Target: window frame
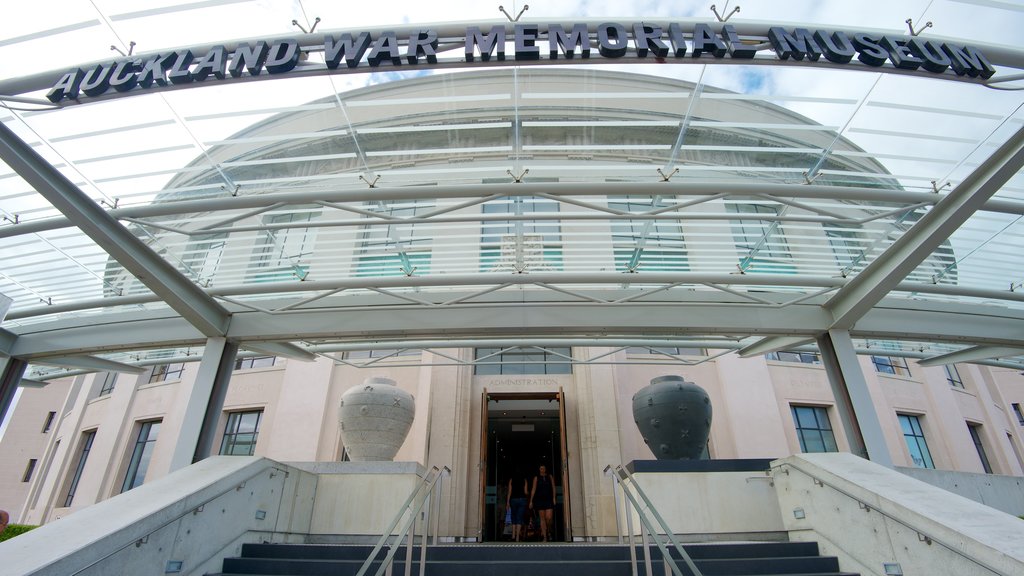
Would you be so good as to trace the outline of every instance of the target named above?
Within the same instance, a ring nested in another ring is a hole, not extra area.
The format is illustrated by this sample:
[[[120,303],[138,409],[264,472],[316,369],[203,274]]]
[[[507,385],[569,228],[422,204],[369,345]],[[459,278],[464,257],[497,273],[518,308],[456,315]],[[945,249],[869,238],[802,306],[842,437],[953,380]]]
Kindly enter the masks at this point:
[[[945,364],[943,366],[945,373],[947,382],[952,388],[965,389],[962,377],[954,364]]]
[[[765,355],[766,359],[776,361],[794,363],[816,365],[822,364],[820,353],[795,351],[778,351],[776,352],[770,352]]]
[[[1016,417],[1017,417],[1018,425],[1024,426],[1024,411],[1022,411],[1020,403],[1012,403],[1011,407]]]
[[[908,377],[912,375],[905,358],[888,356],[881,356],[871,355],[871,360],[877,373],[895,376]]]
[[[572,357],[572,347],[554,347],[541,349],[531,348],[510,347],[508,348],[473,348],[474,357],[473,370],[474,376],[491,375],[516,376],[557,375],[571,375],[573,371],[573,362],[559,355]],[[541,355],[541,361],[529,361],[525,358]],[[516,361],[515,357],[521,357],[524,359]],[[477,363],[483,357],[483,363]],[[549,359],[562,360],[553,362]],[[539,366],[541,371],[536,371]]]
[[[234,371],[273,367],[276,363],[276,356],[252,356],[254,357],[236,358],[234,367]],[[265,363],[269,359],[269,364]]]
[[[46,418],[44,419],[44,423],[42,428],[41,433],[48,433],[52,428],[54,421],[55,423],[57,411],[49,411]]]
[[[38,459],[30,458],[27,463],[25,471],[22,477],[21,482],[25,483],[30,482],[34,473],[36,467],[38,463]]]
[[[967,422],[967,427],[981,462],[983,470],[987,474],[992,474],[994,473],[983,442],[980,429],[983,425],[979,423]]]
[[[72,505],[80,481],[98,429],[92,429],[81,432],[79,444],[80,447],[74,468],[75,472],[69,479],[64,499],[63,506],[66,508]]]
[[[934,459],[930,452],[919,415],[909,414],[897,413],[901,431],[913,465],[919,468],[935,469]],[[921,464],[915,458],[915,446],[918,454],[921,456]],[[914,443],[913,447],[911,444],[912,438]],[[908,426],[911,432],[908,433]],[[903,426],[906,421],[907,426]]]
[[[828,406],[824,406],[801,404],[791,404],[791,413],[801,453],[813,453],[838,452],[839,450],[834,431],[828,415]],[[808,450],[805,432],[809,434],[817,434],[822,450]],[[814,420],[814,427],[805,427],[806,419],[800,417],[801,411],[810,410]],[[823,423],[827,427],[822,427]]]
[[[181,380],[185,365],[184,363],[170,363],[152,366],[148,380],[149,384],[170,381]]]
[[[101,397],[109,395],[112,393],[115,387],[118,376],[118,372],[106,372],[105,374],[99,391],[96,397]]]
[[[263,419],[264,408],[231,411],[226,413],[227,417],[218,454],[223,455],[241,456],[254,455],[259,436],[261,424]],[[251,432],[239,432],[245,416],[256,414],[256,421]],[[249,446],[248,453],[241,453],[233,451],[240,446]],[[246,442],[238,441],[238,437],[243,435],[252,435],[251,441]]]
[[[159,435],[161,419],[137,422],[138,428],[135,436],[135,440],[122,483],[120,492],[124,493],[144,483],[152,453]],[[156,433],[152,431],[156,424]]]

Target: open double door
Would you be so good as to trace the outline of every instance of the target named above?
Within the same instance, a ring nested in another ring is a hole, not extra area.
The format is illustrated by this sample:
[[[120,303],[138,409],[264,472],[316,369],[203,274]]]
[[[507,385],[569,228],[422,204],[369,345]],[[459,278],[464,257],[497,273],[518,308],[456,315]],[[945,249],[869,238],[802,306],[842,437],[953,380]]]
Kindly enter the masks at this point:
[[[561,388],[556,392],[514,393],[489,393],[485,387],[482,394],[481,413],[479,511],[480,541],[499,541],[508,538],[504,523],[506,488],[510,474],[517,470],[531,478],[536,477],[539,465],[545,465],[556,482],[555,535],[557,539],[571,541],[570,494],[564,394]]]

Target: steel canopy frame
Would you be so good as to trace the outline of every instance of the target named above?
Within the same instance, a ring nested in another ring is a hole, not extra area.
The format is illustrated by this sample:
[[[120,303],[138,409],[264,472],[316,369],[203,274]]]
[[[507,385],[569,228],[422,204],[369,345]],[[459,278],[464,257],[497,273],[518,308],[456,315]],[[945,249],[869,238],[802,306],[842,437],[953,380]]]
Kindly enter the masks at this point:
[[[50,203],[60,211],[121,265],[184,317],[206,336],[221,336],[226,332],[230,319],[228,312],[105,211],[55,168],[45,160],[6,126],[0,123],[0,157]]]
[[[949,194],[937,203],[912,227],[823,305],[834,319],[828,329],[849,330],[878,302],[898,286],[901,281],[938,247],[1024,166],[1024,128],[1020,128]],[[784,349],[800,343],[791,338],[771,337],[745,348],[739,354],[744,357]]]

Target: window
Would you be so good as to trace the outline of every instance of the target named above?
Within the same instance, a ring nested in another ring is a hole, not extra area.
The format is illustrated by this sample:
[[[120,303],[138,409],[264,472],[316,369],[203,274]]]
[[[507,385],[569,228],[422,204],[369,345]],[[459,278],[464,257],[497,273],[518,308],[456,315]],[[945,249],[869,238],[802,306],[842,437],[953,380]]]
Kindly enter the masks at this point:
[[[408,218],[433,210],[435,204],[419,201],[405,200],[392,203],[380,203],[372,208],[373,212],[382,214],[382,218],[389,218],[388,223],[379,223],[365,226],[360,233],[360,246],[357,258],[355,275],[359,277],[402,276],[411,276],[414,272],[420,275],[429,274],[431,262],[431,238],[424,235],[424,231],[429,230],[429,224],[404,223],[399,219]]]
[[[955,365],[953,364],[944,365],[947,381],[950,386],[961,389],[965,388],[961,378]]]
[[[236,359],[234,369],[238,370],[258,368],[271,367],[275,364],[276,356],[261,356],[257,357],[240,358]]]
[[[630,355],[662,355],[685,356],[706,356],[706,350],[702,348],[668,347],[628,347],[625,352]]]
[[[151,383],[181,379],[184,367],[184,363],[176,363],[153,366],[148,382]]]
[[[55,419],[56,413],[55,411],[49,411],[44,421],[44,424],[42,428],[42,433],[46,433],[50,431],[52,427],[53,423]]]
[[[899,414],[898,417],[903,434],[914,465],[921,468],[935,468],[934,464],[928,448],[918,416]]]
[[[877,372],[887,374],[903,376],[911,376],[910,371],[905,359],[899,357],[877,356],[870,356]]]
[[[780,214],[778,206],[761,204],[726,204],[726,211],[737,214],[763,214],[770,217],[770,220],[748,219],[731,221],[732,232],[737,249],[741,256],[740,269],[746,271],[774,273],[795,273],[795,267],[786,241],[779,229],[779,222],[777,218]]]
[[[562,269],[562,249],[560,223],[553,220],[495,220],[485,219],[481,227],[480,270],[485,271],[538,271]],[[560,205],[557,201],[533,197],[517,197],[486,202],[482,207],[483,215],[513,214],[520,218],[524,215],[559,212]]]
[[[1022,410],[1020,403],[1013,403],[1012,406],[1013,411],[1017,419],[1019,425],[1024,426],[1024,413]]]
[[[236,412],[229,413],[220,450],[220,455],[253,455],[258,436],[262,414],[262,410],[256,411]]]
[[[30,482],[35,468],[37,463],[37,459],[29,459],[27,466],[22,478],[21,482]]]
[[[125,492],[142,484],[144,480],[161,425],[161,421],[140,422],[139,432],[132,453],[124,480],[122,485],[121,492]]]
[[[982,464],[985,473],[992,474],[993,472],[983,444],[981,438],[979,430],[982,425],[968,423],[967,426],[973,442]]]
[[[312,254],[317,229],[309,226],[309,222],[320,214],[318,210],[312,211],[264,215],[262,222],[266,228],[261,230],[251,259],[248,280],[252,282],[265,282],[305,280],[309,270],[308,259]]]
[[[405,349],[384,349],[362,350],[354,350],[344,352],[344,358],[348,360],[358,359],[381,358],[388,358],[396,356],[403,356],[420,355],[422,350],[413,348],[407,348]]]
[[[766,354],[766,359],[771,360],[799,363],[814,364],[820,364],[821,361],[819,353],[806,352],[784,351],[779,352],[773,352]]]
[[[834,452],[838,451],[833,431],[825,407],[803,406],[791,406],[793,418],[802,452]]]
[[[681,224],[674,220],[613,220],[611,223],[615,265],[617,271],[689,271]],[[675,204],[675,200],[664,200],[659,197],[653,197],[646,199],[636,197],[627,199],[616,199],[608,202],[608,207],[615,210],[633,213],[640,213],[663,208],[667,208]]]
[[[184,253],[182,254],[181,261],[185,269],[186,274],[200,285],[208,287],[219,267],[228,235],[226,232],[191,236]]]
[[[840,270],[853,269],[863,261],[865,248],[862,244],[863,236],[860,231],[861,225],[849,225],[832,222],[827,224],[822,224],[824,232],[832,249],[833,255]]]
[[[544,349],[536,348],[475,348],[475,356],[474,375],[516,375],[539,374],[572,374],[571,357],[571,348],[565,347]]]
[[[115,384],[118,374],[115,372],[109,372],[105,373],[101,387],[98,395],[101,396],[109,395],[114,389]]]
[[[65,507],[71,506],[89,454],[97,430],[83,432],[82,437],[80,442],[81,448],[75,467],[75,471],[70,481],[65,499],[63,505]]]

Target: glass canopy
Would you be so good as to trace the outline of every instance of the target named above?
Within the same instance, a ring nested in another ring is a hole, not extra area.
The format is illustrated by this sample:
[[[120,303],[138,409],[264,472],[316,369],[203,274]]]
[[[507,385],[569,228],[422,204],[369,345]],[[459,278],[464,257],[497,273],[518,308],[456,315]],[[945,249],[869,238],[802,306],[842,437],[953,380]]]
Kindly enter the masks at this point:
[[[1001,64],[992,79],[969,82],[856,67],[849,69],[732,62],[706,57],[677,61],[526,66],[507,61],[491,68],[381,66],[377,71],[224,83],[55,107],[46,105],[45,90],[1,97],[0,121],[179,274],[230,312],[287,320],[322,308],[333,313],[447,307],[462,319],[456,334],[467,341],[493,335],[497,327],[476,331],[472,306],[543,303],[586,316],[588,306],[733,305],[756,317],[758,310],[821,308],[860,275],[895,258],[902,239],[941,201],[972,182],[985,162],[1024,127],[1024,83],[1017,68]],[[469,19],[483,28],[505,20],[496,6],[436,9],[409,3],[393,13],[315,1],[270,3],[230,0],[137,3],[66,2],[43,19],[30,7],[0,23],[0,77],[12,80],[117,57],[289,34],[364,29]],[[99,319],[164,318],[173,313],[163,293],[62,213],[14,169],[0,163],[0,292],[14,300],[2,327],[25,339]],[[988,357],[1024,363],[1024,334],[975,337],[931,326],[944,314],[968,314],[976,321],[1024,313],[1023,176],[1008,177],[984,204],[915,259],[876,310],[907,308],[935,314],[899,331],[866,320],[851,332],[858,341],[926,358],[980,345],[1010,348]],[[731,21],[908,34],[904,19],[935,22],[921,37],[954,38],[967,45],[981,39],[1007,62],[1024,62],[1021,6],[978,0],[912,2],[876,13],[812,2],[747,7]],[[702,323],[646,333],[633,325],[535,327],[523,320],[519,338],[548,334],[627,341],[650,336],[690,340],[729,337],[731,350],[772,335],[808,335],[814,328],[794,319],[794,332],[737,320],[717,331]],[[336,342],[425,340],[415,329],[317,329],[239,332],[239,340],[295,342],[310,349]],[[36,345],[33,356],[88,352],[127,362],[145,360],[130,343]],[[716,17],[703,5],[650,6],[635,4],[622,22]],[[522,22],[593,21],[615,15],[551,8],[525,11]],[[179,357],[177,346],[202,346],[202,334],[162,338],[157,333],[134,346],[165,350],[159,357]],[[464,47],[441,43],[438,60],[456,61]],[[773,55],[762,36],[743,39]],[[323,51],[313,48],[303,58],[322,61]]]

